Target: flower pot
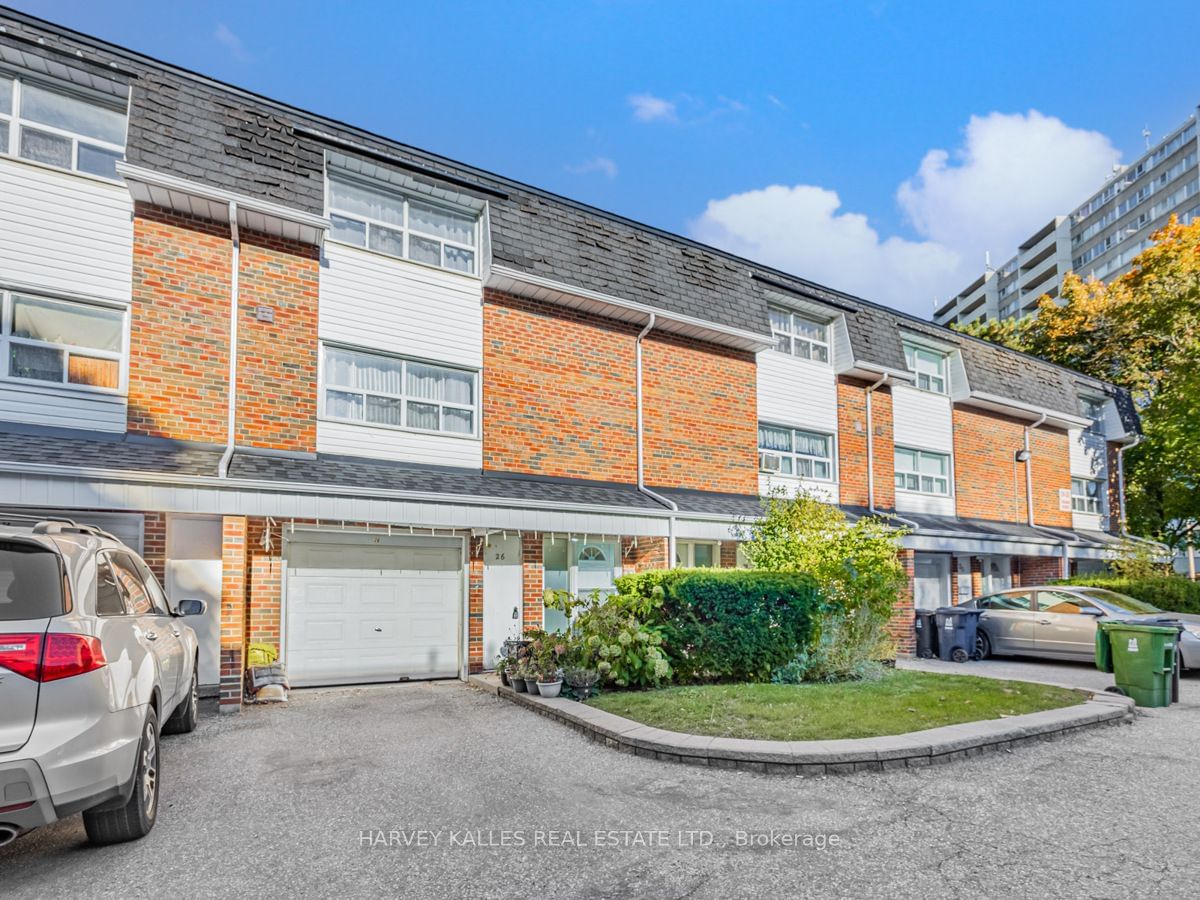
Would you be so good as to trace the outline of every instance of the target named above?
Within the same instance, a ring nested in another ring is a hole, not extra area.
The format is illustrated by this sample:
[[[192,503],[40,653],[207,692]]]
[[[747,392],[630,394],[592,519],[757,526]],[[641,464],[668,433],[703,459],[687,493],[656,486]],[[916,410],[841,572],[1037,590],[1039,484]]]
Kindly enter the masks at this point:
[[[541,696],[548,697],[557,697],[561,691],[563,681],[561,679],[551,682],[537,682],[538,692]]]
[[[501,684],[504,686],[509,686],[510,680],[508,674],[506,670],[502,670],[499,674],[500,676]]]
[[[594,688],[592,685],[584,686],[576,686],[572,685],[572,689],[575,693],[577,699],[581,702],[585,702],[590,696]]]
[[[532,695],[539,695],[538,683],[536,678],[530,678],[525,678],[524,682],[527,692]]]
[[[520,693],[526,692],[526,686],[524,678],[514,677],[510,679],[510,685],[515,692]]]

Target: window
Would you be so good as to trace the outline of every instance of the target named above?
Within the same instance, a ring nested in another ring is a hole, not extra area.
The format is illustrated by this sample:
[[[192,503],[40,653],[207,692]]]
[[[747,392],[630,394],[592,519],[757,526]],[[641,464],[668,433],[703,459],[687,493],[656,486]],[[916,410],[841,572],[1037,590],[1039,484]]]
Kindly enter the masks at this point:
[[[62,615],[66,605],[64,601],[64,584],[57,555],[49,549],[27,541],[15,540],[0,540],[0,623],[33,619]]]
[[[107,555],[99,555],[97,559],[97,616],[119,616],[127,614],[122,593]]]
[[[1076,595],[1067,592],[1057,591],[1039,591],[1037,599],[1037,603],[1039,612],[1080,615],[1083,609],[1096,608],[1094,604]]]
[[[127,114],[123,104],[104,102],[66,90],[23,79],[14,79],[0,75],[0,152],[60,168],[74,170],[112,179],[117,179],[116,163],[124,158]]]
[[[1007,592],[980,598],[976,603],[977,607],[985,610],[1030,611],[1032,607],[1032,592]]]
[[[916,449],[895,447],[895,488],[903,490],[943,496],[949,496],[949,455]]]
[[[124,553],[113,553],[109,555],[112,574],[123,595],[126,606],[131,614],[140,616],[156,614],[152,598],[146,589],[129,555]]]
[[[124,560],[132,563],[142,580],[156,612],[161,615],[169,615],[171,607],[164,590],[153,572],[141,558],[134,554],[123,555]]]
[[[476,373],[382,355],[328,346],[325,350],[323,379],[324,393],[324,413],[326,417],[387,427],[404,428],[466,436],[475,435]]]
[[[679,567],[691,568],[716,567],[719,563],[719,545],[712,542],[684,541],[677,541],[675,565]]]
[[[759,423],[759,436],[760,467],[761,471],[822,481],[831,481],[833,477],[832,447],[833,439],[828,435]]]
[[[771,328],[776,341],[776,350],[805,359],[826,363],[830,362],[830,350],[827,324],[787,310],[771,307],[769,313]]]
[[[1080,478],[1072,478],[1071,497],[1073,512],[1093,514],[1101,514],[1101,507],[1102,485],[1100,481],[1096,480]]]
[[[37,297],[25,293],[0,293],[4,324],[0,330],[0,373],[9,378],[38,382],[68,385],[111,392],[120,390],[124,347],[125,310],[83,302]]]
[[[1091,397],[1080,397],[1080,411],[1082,416],[1089,419],[1091,423],[1087,430],[1094,434],[1104,435],[1105,400]]]
[[[908,369],[917,374],[917,385],[920,389],[943,394],[947,392],[945,371],[946,357],[945,353],[907,343],[903,346]]]
[[[474,213],[456,211],[352,180],[329,177],[330,237],[335,240],[405,259],[474,275],[477,269],[478,216]]]

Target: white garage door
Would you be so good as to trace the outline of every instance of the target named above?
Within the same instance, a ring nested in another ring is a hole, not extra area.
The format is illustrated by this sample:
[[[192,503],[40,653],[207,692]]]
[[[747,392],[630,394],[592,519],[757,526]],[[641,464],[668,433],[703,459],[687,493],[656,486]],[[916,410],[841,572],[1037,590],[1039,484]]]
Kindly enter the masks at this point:
[[[462,588],[461,542],[453,539],[419,538],[331,534],[298,536],[288,543],[286,659],[290,683],[297,686],[395,681],[404,678],[454,677],[459,673],[459,641]]]

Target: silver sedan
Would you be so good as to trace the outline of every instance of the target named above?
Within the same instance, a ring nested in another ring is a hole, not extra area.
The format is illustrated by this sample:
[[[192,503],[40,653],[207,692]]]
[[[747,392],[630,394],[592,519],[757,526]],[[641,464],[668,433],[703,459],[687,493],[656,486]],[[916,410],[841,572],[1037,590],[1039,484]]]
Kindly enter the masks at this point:
[[[1164,617],[1179,621],[1184,627],[1180,648],[1182,667],[1189,669],[1200,668],[1200,616],[1168,612],[1126,595],[1095,587],[1062,585],[1017,588],[975,598],[962,605],[982,610],[977,635],[977,650],[982,659],[994,654],[1073,660],[1094,660],[1097,622],[1101,620],[1150,621]]]

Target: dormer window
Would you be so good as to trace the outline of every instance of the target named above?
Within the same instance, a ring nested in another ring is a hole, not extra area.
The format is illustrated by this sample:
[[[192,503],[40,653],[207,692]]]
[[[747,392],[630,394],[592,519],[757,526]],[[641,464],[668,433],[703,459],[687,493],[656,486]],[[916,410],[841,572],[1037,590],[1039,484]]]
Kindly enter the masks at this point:
[[[333,240],[420,263],[469,274],[477,273],[478,215],[441,206],[354,179],[331,175],[329,181],[330,236]]]
[[[771,307],[769,313],[771,327],[778,351],[805,359],[827,364],[830,360],[829,327],[827,323],[792,311]]]
[[[1102,399],[1093,397],[1080,397],[1080,414],[1091,422],[1087,429],[1088,433],[1104,435],[1104,422],[1106,401]]]
[[[116,163],[124,158],[127,116],[124,104],[104,102],[83,94],[0,73],[0,153],[18,157],[38,163],[113,179],[117,178]]]
[[[947,393],[946,365],[948,356],[943,352],[914,344],[906,343],[904,347],[907,368],[916,375],[916,386],[922,390],[943,394]]]

